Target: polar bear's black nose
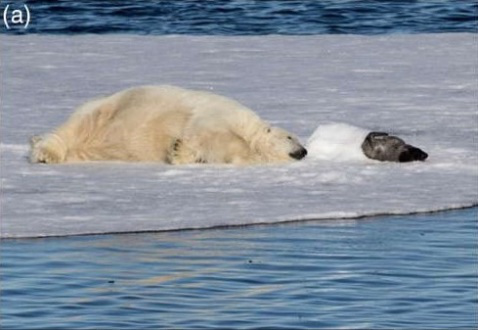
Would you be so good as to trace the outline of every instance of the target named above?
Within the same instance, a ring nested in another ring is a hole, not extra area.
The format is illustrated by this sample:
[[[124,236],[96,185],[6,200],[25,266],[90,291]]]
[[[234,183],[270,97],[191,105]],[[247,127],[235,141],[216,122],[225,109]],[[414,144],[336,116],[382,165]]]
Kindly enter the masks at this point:
[[[305,148],[301,148],[289,154],[292,158],[299,160],[303,158],[307,155],[307,150]]]

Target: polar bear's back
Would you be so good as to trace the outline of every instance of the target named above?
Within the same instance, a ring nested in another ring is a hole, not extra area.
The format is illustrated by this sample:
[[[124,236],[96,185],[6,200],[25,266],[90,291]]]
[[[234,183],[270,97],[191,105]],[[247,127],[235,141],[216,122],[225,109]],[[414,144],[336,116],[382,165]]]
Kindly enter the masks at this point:
[[[201,91],[191,90],[169,85],[149,85],[128,89],[112,95],[104,99],[117,105],[118,115],[127,115],[132,108],[136,111],[146,114],[155,114],[172,111],[178,111],[193,114],[198,111],[214,111],[216,115],[218,111],[231,113],[234,112],[242,112],[255,116],[254,112],[236,101],[226,97],[205,91]]]
[[[186,89],[174,86],[164,85],[154,86],[143,86],[130,89],[114,94],[105,100],[116,108],[115,120],[122,122],[133,129],[150,122],[166,122],[165,118],[181,117],[180,122],[190,121],[192,125],[210,130],[220,130],[234,131],[238,125],[247,125],[253,127],[261,120],[257,114],[233,99],[209,92]],[[179,125],[160,125],[169,129]]]
[[[230,130],[243,123],[253,126],[261,120],[252,110],[229,98],[208,92],[191,90],[174,86],[164,85],[156,86],[141,86],[121,91],[106,97],[90,101],[77,108],[70,121],[81,122],[83,118],[90,118],[96,129],[101,131],[114,129],[123,131],[127,136],[139,131],[162,131],[169,135],[178,135],[184,127],[184,123],[188,121],[205,129],[219,128]],[[151,126],[151,129],[146,129],[145,126]]]
[[[221,109],[227,112],[232,107],[237,109],[241,105],[232,100],[210,93],[189,90],[173,86],[162,85],[158,86],[142,86],[124,90],[108,96],[89,101],[77,108],[69,121],[80,122],[82,118],[91,118],[97,129],[101,129],[104,125],[113,126],[120,126],[125,130],[132,132],[139,129],[143,130],[145,124],[163,122],[157,129],[179,127],[179,123],[189,119],[196,113],[202,113],[202,117],[209,111],[211,116],[217,115],[217,109]],[[176,125],[165,125],[168,117],[183,118],[175,121]]]

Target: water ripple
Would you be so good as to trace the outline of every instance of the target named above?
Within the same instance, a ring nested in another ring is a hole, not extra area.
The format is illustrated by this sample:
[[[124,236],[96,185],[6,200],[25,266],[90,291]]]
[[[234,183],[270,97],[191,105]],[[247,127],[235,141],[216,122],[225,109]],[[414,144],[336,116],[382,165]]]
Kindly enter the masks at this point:
[[[477,312],[478,243],[476,236],[478,208],[429,215],[401,216],[337,222],[323,221],[214,230],[38,239],[8,240],[2,243],[2,264],[1,327],[11,329],[119,328],[124,329],[203,328],[268,328],[281,329],[338,328],[475,328],[478,324]]]
[[[363,34],[408,33],[463,32],[478,32],[477,14],[478,6],[476,2],[463,0],[431,1],[388,0],[384,1],[326,0],[322,1],[308,0],[295,0],[289,1],[273,0],[267,1],[237,0],[201,1],[193,0],[171,1],[107,1],[103,0],[67,1],[40,1],[24,1],[29,5],[34,18],[27,32],[20,28],[2,32],[13,33],[59,33],[63,34],[96,33],[174,34],[205,35],[326,34]]]

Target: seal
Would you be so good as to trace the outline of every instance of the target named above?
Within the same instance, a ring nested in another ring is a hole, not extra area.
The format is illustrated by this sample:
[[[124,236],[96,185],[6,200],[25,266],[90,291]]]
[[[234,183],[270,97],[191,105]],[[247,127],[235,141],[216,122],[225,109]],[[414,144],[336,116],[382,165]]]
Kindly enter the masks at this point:
[[[383,161],[401,162],[422,161],[426,160],[429,154],[418,148],[408,144],[403,140],[396,136],[390,135],[384,132],[369,132],[361,146],[362,150],[366,157],[376,160]]]

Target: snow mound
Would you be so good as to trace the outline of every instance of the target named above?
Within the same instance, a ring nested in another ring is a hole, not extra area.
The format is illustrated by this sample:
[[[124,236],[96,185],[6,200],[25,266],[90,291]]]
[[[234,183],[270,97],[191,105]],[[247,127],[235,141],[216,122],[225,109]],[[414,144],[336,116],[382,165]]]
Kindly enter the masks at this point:
[[[370,160],[362,153],[361,146],[365,138],[370,131],[344,123],[332,123],[334,124],[323,125],[319,125],[307,142],[308,158],[318,160],[343,161],[355,161],[362,162]]]

